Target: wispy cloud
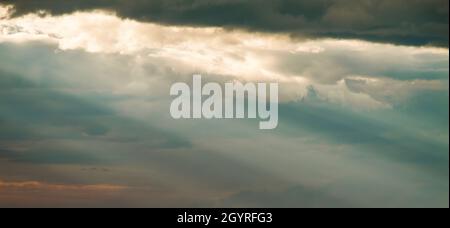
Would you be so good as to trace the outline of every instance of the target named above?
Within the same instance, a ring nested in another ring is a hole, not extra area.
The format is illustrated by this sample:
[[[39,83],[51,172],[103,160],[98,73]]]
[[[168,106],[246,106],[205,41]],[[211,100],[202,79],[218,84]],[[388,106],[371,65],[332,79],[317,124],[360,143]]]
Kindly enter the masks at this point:
[[[120,191],[128,188],[124,186],[112,185],[101,184],[95,185],[68,185],[52,184],[35,181],[13,182],[6,182],[0,180],[0,191],[6,191],[15,189],[16,190],[40,190],[63,191],[104,191],[108,192],[115,191]]]

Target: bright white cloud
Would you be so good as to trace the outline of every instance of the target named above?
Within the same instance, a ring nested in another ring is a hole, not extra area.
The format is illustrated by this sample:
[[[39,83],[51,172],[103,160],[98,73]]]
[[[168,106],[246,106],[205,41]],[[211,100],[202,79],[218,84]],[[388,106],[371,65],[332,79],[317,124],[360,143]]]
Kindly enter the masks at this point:
[[[11,14],[13,7],[9,5],[5,6],[4,5],[0,5],[0,19],[7,19]]]
[[[135,59],[133,69],[142,69],[142,64],[148,64],[147,58],[153,60],[157,59],[165,63],[159,64],[179,74],[201,73],[208,75],[216,75],[229,76],[243,80],[276,81],[281,82],[281,101],[299,100],[307,95],[307,88],[313,85],[321,100],[364,109],[385,108],[391,107],[389,102],[379,97],[373,89],[350,90],[344,81],[354,76],[351,67],[358,64],[360,59],[367,61],[367,69],[375,74],[397,66],[405,68],[426,64],[425,60],[420,59],[420,55],[430,55],[437,58],[437,62],[448,58],[448,50],[436,48],[406,47],[352,40],[320,40],[304,41],[295,40],[285,35],[259,34],[235,30],[231,31],[213,27],[205,28],[167,26],[122,19],[111,13],[99,11],[81,12],[60,16],[42,16],[31,14],[17,18],[6,19],[10,8],[2,6],[0,11],[4,18],[0,22],[0,42],[12,42],[19,43],[33,41],[49,42],[57,45],[62,50],[82,50],[93,53],[103,53],[127,55]],[[125,93],[149,90],[148,77],[135,77],[118,90]],[[410,83],[392,88],[398,90],[409,90],[415,88],[417,84]],[[384,76],[381,84],[391,84],[389,80]],[[369,88],[372,84],[365,83]],[[140,70],[139,74],[146,74]],[[442,70],[448,70],[448,66]]]

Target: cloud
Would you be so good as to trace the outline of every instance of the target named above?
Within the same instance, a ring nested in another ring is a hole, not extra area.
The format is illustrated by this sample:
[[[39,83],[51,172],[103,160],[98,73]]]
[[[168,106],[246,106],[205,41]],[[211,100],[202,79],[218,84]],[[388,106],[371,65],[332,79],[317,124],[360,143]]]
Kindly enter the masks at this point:
[[[127,186],[100,184],[87,185],[65,184],[58,184],[36,181],[8,181],[0,180],[0,207],[76,207],[84,207],[93,204],[89,202],[97,201],[97,207],[110,207],[113,201],[119,204],[121,195],[125,192],[131,190]]]
[[[37,181],[8,181],[0,180],[0,207],[51,207],[57,205],[61,207],[76,206],[88,205],[90,200],[107,201],[117,200],[121,194],[129,189],[127,186],[100,184],[87,185],[65,184],[56,184]]]
[[[209,203],[207,199],[195,198],[192,196],[182,196],[172,189],[158,189],[150,187],[129,186],[108,184],[92,184],[88,185],[78,184],[59,184],[37,181],[8,181],[0,180],[0,207],[5,208],[56,208],[124,208],[149,207],[150,204],[153,207],[197,207],[200,205],[205,205]]]
[[[286,34],[273,34],[241,30],[228,30],[220,27],[178,26],[124,19],[104,11],[72,13],[60,16],[31,14],[0,20],[0,167],[0,178],[6,183],[22,183],[25,179],[51,185],[87,186],[99,183],[133,187],[103,198],[95,194],[77,195],[78,190],[70,191],[70,195],[47,189],[34,194],[29,192],[3,194],[2,205],[13,205],[18,202],[22,205],[85,206],[220,206],[225,198],[231,207],[248,205],[326,206],[347,205],[370,206],[442,206],[448,203],[448,159],[448,48],[410,47],[344,39],[297,40]],[[191,81],[193,73],[202,73],[206,81],[226,82],[237,79],[241,81],[280,81],[280,125],[275,131],[261,132],[251,120],[172,120],[168,112],[171,100],[168,91],[173,82]],[[92,167],[107,168],[109,172],[85,171]],[[359,10],[358,17],[368,21]]]
[[[300,1],[292,0],[260,0],[248,1],[244,0],[218,1],[197,0],[191,1],[170,0],[132,1],[128,0],[98,1],[79,0],[68,3],[55,0],[45,0],[30,4],[29,1],[19,0],[5,0],[5,4],[14,4],[16,16],[41,10],[46,10],[53,14],[62,14],[85,10],[102,9],[116,12],[121,17],[164,24],[199,26],[215,26],[227,28],[242,28],[256,31],[286,33],[305,38],[342,38],[359,39],[409,45],[427,45],[448,46],[448,0],[417,0],[413,1],[405,0],[367,0],[363,1],[355,0],[342,0],[338,1],[326,0],[304,0]]]
[[[308,188],[301,186],[296,186],[278,191],[263,191],[259,192],[251,191],[244,191],[236,193],[228,197],[221,202],[224,207],[234,207],[232,208],[240,207],[263,208],[271,207],[274,208],[325,208],[323,207],[332,208],[348,208],[353,206],[344,201],[329,195],[329,193],[323,191],[323,189],[313,188],[315,187]]]
[[[7,182],[0,180],[0,187],[1,191],[13,189],[28,190],[42,190],[65,191],[104,191],[108,192],[115,191],[119,191],[127,189],[127,187],[114,185],[104,185],[100,184],[96,185],[63,185],[44,183],[36,181],[12,182]]]
[[[118,68],[112,64],[101,68],[85,63],[97,68],[95,72],[83,72],[84,69],[74,69],[76,75],[97,74],[107,79],[101,85],[110,84],[105,89],[113,89],[118,94],[138,95],[149,91],[165,94],[164,88],[176,80],[190,81],[188,76],[199,72],[214,80],[228,81],[236,78],[247,81],[263,80],[280,82],[283,88],[280,93],[282,102],[299,100],[306,96],[311,85],[321,100],[367,110],[392,107],[393,101],[377,95],[373,89],[350,89],[348,81],[356,75],[377,79],[380,83],[387,84],[391,80],[400,81],[434,80],[437,85],[448,78],[448,50],[440,48],[421,48],[397,46],[352,40],[333,40],[299,41],[284,35],[278,35],[240,31],[230,31],[222,28],[212,27],[203,28],[168,26],[121,19],[105,12],[92,13],[77,13],[61,16],[45,16],[29,15],[5,20],[0,25],[5,28],[0,36],[0,41],[19,44],[36,41],[57,45],[60,50],[82,50],[92,53],[108,54],[118,62],[126,61],[138,75],[131,80],[119,76],[119,72],[124,75],[129,74],[124,68]],[[406,91],[418,86],[406,83],[397,89]],[[154,80],[148,75],[158,76],[161,80]],[[66,76],[67,80],[75,82],[74,77]],[[87,83],[84,87],[92,87],[92,83]],[[99,65],[103,63],[91,57]],[[103,69],[112,69],[106,74]],[[52,76],[61,79],[61,74]],[[360,86],[372,86],[367,84],[360,84]]]

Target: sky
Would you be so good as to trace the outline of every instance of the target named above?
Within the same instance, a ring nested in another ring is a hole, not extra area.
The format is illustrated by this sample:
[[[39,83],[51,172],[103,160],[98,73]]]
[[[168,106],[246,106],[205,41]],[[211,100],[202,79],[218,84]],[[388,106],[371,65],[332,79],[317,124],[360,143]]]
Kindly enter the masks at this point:
[[[448,0],[216,0],[153,0],[43,1],[0,0],[0,207],[305,207],[449,207],[449,93]],[[257,120],[242,119],[210,120],[174,120],[170,114],[170,86],[177,82],[191,83],[193,74],[201,74],[204,81],[221,83],[234,82],[279,82],[279,126],[273,130],[259,130]]]

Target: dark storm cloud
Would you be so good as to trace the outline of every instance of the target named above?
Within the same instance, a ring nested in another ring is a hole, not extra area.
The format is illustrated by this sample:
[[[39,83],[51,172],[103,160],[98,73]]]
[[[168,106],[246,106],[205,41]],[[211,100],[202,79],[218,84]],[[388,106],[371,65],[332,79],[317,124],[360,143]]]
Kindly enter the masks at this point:
[[[213,1],[205,0],[104,0],[90,1],[86,0],[70,1],[46,0],[37,1],[17,0],[4,0],[4,2],[14,4],[16,8],[16,16],[39,10],[46,10],[54,14],[62,14],[80,10],[102,9],[113,10],[123,17],[166,24],[204,26],[220,26],[228,28],[241,28],[258,31],[287,33],[297,37],[316,38],[330,37],[335,38],[353,38],[381,42],[410,45],[432,45],[448,47],[448,10],[449,6],[447,0],[288,0],[220,0]]]

